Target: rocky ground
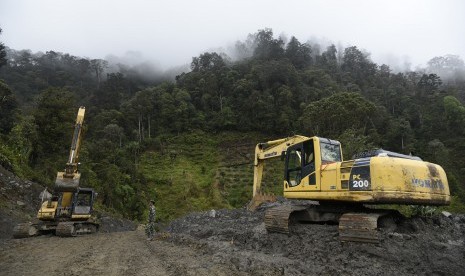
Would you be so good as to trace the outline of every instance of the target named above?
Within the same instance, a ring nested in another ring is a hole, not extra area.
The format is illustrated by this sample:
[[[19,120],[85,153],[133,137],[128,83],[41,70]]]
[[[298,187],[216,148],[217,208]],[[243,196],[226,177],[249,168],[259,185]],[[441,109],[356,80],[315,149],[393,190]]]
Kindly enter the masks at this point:
[[[212,257],[213,262],[232,266],[236,272],[244,272],[248,274],[281,275],[445,275],[465,275],[465,245],[465,216],[458,215],[447,217],[441,214],[431,218],[413,218],[400,221],[395,229],[387,231],[381,229],[381,240],[380,244],[344,243],[339,242],[337,225],[311,224],[302,224],[293,226],[291,235],[274,233],[268,234],[263,223],[264,211],[252,213],[244,209],[239,210],[224,210],[193,214],[173,222],[166,230],[173,235],[169,238],[179,244],[196,245]]]
[[[33,219],[37,211],[41,201],[40,200],[39,195],[44,189],[44,187],[36,183],[29,181],[25,181],[19,178],[9,171],[0,166],[0,238],[10,238],[12,235],[14,226],[18,223],[29,221]]]
[[[245,209],[217,210],[192,214],[175,220],[165,227],[160,226],[155,241],[147,241],[142,227],[134,231],[136,224],[123,219],[118,219],[106,214],[99,214],[102,225],[99,233],[75,238],[62,238],[49,235],[25,239],[11,239],[12,229],[16,223],[32,220],[39,204],[38,195],[43,187],[34,183],[20,180],[0,167],[0,275],[36,275],[40,274],[65,275],[465,275],[465,215],[438,214],[432,217],[402,219],[393,227],[380,229],[380,244],[345,243],[339,242],[337,225],[323,224],[298,224],[293,226],[289,235],[273,233],[267,233],[263,223],[264,209],[254,212]]]

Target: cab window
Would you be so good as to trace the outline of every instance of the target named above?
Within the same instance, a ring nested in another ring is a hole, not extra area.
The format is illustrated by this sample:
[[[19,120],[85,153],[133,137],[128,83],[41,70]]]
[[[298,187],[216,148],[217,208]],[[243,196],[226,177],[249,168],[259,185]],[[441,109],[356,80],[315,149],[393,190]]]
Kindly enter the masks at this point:
[[[303,143],[304,159],[304,166],[314,163],[314,158],[313,141],[311,140]]]
[[[315,172],[315,162],[314,145],[313,140],[308,140],[303,143],[303,147],[304,161],[302,171],[302,177],[309,176],[309,180],[308,184],[311,185],[316,185],[316,176],[314,172]]]
[[[287,172],[287,176],[286,178],[288,183],[291,187],[299,185],[301,180],[301,171],[302,153],[300,148],[298,149],[293,149],[289,151],[288,155]]]
[[[321,143],[321,158],[323,162],[340,162],[342,158],[341,159],[340,145],[338,144]]]

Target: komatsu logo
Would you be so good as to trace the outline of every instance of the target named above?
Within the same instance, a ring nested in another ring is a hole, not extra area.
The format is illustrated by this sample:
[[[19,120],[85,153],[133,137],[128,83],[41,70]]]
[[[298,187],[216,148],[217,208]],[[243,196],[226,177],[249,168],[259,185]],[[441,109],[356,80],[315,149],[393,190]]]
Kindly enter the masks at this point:
[[[272,153],[268,153],[264,155],[265,158],[268,157],[276,156],[277,154],[277,152],[270,152]]]
[[[444,190],[444,185],[440,179],[421,179],[414,178],[412,181],[413,186],[418,187],[428,188],[433,189],[439,189]]]

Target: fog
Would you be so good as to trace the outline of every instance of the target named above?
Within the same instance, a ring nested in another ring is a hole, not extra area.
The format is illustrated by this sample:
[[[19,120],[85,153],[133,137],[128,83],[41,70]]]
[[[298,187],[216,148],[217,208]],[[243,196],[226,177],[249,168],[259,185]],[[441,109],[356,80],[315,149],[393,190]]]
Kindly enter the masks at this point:
[[[133,66],[144,64],[146,69],[155,71],[188,65],[192,58],[205,51],[222,49],[230,54],[237,40],[245,41],[249,33],[256,33],[259,29],[272,28],[276,37],[289,38],[294,35],[299,41],[322,45],[333,43],[340,49],[352,45],[371,53],[372,60],[380,64],[385,63],[398,70],[424,66],[433,57],[451,54],[465,58],[465,2],[458,0],[371,1],[367,0],[345,1],[328,0],[291,1],[257,0],[214,1],[210,0],[190,1],[172,0],[168,1],[68,0],[0,0],[0,27],[4,30],[0,40],[7,46],[15,50],[30,49],[34,52],[52,50],[90,58],[109,58]]]

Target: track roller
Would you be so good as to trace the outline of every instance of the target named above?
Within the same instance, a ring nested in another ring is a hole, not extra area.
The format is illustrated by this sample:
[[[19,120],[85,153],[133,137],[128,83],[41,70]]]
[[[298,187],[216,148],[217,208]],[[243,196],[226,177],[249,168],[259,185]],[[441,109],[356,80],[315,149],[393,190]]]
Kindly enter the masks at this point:
[[[307,209],[307,206],[300,206],[284,205],[282,206],[274,207],[267,210],[265,214],[265,226],[268,232],[275,232],[287,234],[289,233],[289,229],[290,217],[293,212],[301,211]]]
[[[56,230],[56,236],[65,237],[74,237],[78,235],[94,233],[98,231],[98,225],[97,223],[87,222],[60,222],[57,227]]]
[[[372,213],[347,213],[342,215],[339,221],[339,234],[340,240],[345,242],[350,241],[356,242],[375,243],[379,243],[378,220],[382,217],[388,215],[388,212],[374,212]]]
[[[72,222],[59,222],[56,229],[56,236],[65,237],[73,237],[77,235],[76,229],[74,223]]]

